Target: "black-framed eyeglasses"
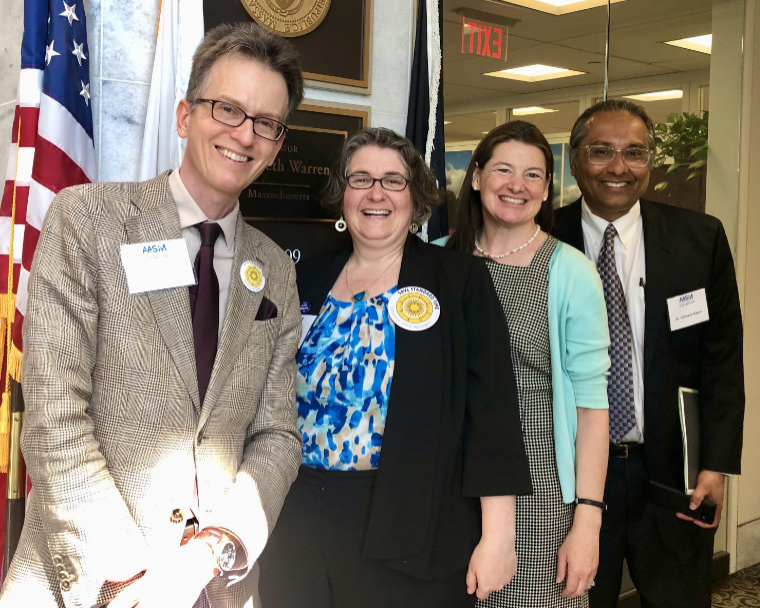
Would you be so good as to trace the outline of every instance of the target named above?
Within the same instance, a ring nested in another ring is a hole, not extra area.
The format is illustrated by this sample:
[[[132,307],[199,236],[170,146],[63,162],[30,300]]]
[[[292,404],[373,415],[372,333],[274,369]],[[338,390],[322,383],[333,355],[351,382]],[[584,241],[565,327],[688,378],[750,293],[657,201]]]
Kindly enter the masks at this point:
[[[196,101],[211,104],[211,114],[213,119],[223,124],[233,127],[237,127],[241,125],[248,119],[252,120],[253,128],[253,132],[257,135],[272,141],[278,141],[285,133],[288,130],[286,125],[272,118],[266,117],[257,117],[248,115],[240,108],[226,101],[202,98]]]
[[[374,178],[365,173],[356,173],[346,176],[349,186],[355,189],[369,189],[373,187],[376,182],[380,182],[382,188],[389,191],[403,191],[407,186],[410,180],[398,174],[394,174],[386,175],[380,178]]]
[[[586,151],[589,162],[596,165],[606,165],[614,161],[617,154],[620,153],[624,161],[629,167],[642,168],[648,165],[652,154],[652,150],[645,148],[638,147],[622,148],[616,148],[606,145],[586,145],[580,147]]]

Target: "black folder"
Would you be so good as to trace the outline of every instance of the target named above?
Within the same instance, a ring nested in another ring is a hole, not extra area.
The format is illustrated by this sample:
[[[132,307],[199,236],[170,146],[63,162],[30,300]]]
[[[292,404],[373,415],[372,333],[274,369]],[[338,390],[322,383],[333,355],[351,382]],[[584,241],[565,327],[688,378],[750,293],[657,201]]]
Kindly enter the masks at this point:
[[[716,503],[705,497],[699,508],[693,511],[689,508],[691,496],[696,486],[700,467],[699,459],[700,449],[700,428],[698,398],[698,390],[683,387],[679,387],[678,396],[678,404],[681,427],[684,468],[684,485],[683,489],[672,488],[654,481],[649,481],[648,496],[650,501],[666,509],[681,513],[709,524],[713,522],[716,510]]]
[[[700,446],[700,430],[698,396],[698,390],[683,387],[679,387],[678,400],[682,439],[684,466],[684,487],[687,494],[691,494],[696,487],[698,475],[700,470],[699,462]]]

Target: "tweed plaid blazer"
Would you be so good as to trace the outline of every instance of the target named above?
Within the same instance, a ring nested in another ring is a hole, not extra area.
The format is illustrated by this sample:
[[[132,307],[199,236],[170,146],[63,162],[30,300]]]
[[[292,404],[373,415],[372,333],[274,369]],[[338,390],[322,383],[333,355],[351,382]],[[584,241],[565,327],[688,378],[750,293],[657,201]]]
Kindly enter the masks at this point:
[[[178,547],[197,481],[197,513],[202,527],[213,525],[232,529],[244,543],[250,570],[274,526],[287,491],[297,473],[301,455],[295,408],[295,354],[301,330],[293,263],[281,249],[238,216],[229,298],[205,403],[199,404],[188,287],[130,295],[120,257],[120,244],[180,238],[179,216],[165,174],[143,183],[93,184],[66,189],[55,198],[46,217],[32,268],[24,330],[23,389],[27,408],[21,444],[33,485],[21,540],[0,596],[0,605],[88,607],[105,605],[120,588],[107,582],[121,572],[135,573]],[[231,586],[219,578],[206,587],[212,605],[233,608],[252,605],[256,579],[252,573]],[[264,289],[256,294],[244,286],[236,270],[246,261],[256,261],[267,280]]]

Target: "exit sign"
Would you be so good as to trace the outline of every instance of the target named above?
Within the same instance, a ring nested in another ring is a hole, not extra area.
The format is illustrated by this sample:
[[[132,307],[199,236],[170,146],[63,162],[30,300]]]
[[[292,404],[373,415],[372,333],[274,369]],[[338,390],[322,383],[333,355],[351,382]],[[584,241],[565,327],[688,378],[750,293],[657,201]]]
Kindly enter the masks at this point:
[[[463,16],[461,32],[461,53],[489,57],[506,61],[507,57],[507,48],[508,28],[474,20]]]

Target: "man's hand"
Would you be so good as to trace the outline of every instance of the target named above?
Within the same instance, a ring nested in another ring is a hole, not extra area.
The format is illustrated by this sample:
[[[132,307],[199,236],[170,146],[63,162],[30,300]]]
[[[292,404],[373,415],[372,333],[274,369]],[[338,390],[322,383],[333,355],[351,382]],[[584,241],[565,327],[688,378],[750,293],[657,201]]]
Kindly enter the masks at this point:
[[[693,511],[700,506],[704,498],[708,498],[717,504],[715,517],[712,523],[708,524],[680,513],[676,513],[677,517],[684,520],[689,521],[698,526],[705,529],[716,528],[720,522],[723,503],[724,501],[724,492],[725,476],[721,473],[706,470],[702,470],[699,474],[696,487],[691,497],[690,507]]]
[[[109,608],[163,608],[170,606],[177,608],[191,608],[208,582],[212,579],[215,565],[213,553],[208,545],[200,540],[191,540],[187,544],[164,556],[160,563],[148,568],[143,576],[125,588],[108,604]]]
[[[514,542],[502,542],[495,538],[491,541],[481,538],[472,555],[470,560],[466,577],[467,590],[468,594],[475,593],[478,599],[485,600],[491,592],[501,589],[511,581],[517,571],[517,557]]]
[[[576,509],[574,524],[557,553],[557,570],[556,583],[560,584],[565,581],[562,597],[568,598],[581,596],[592,586],[598,566],[599,554],[599,533],[601,522],[601,511],[595,507],[580,505]],[[595,514],[592,509],[599,512]]]

